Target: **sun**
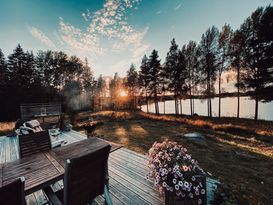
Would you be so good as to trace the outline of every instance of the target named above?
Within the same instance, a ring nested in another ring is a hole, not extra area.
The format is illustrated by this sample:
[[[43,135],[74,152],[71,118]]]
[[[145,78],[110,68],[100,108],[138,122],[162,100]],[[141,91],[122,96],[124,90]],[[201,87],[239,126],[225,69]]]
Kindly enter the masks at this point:
[[[123,90],[120,91],[120,96],[123,97],[127,96],[127,93]]]

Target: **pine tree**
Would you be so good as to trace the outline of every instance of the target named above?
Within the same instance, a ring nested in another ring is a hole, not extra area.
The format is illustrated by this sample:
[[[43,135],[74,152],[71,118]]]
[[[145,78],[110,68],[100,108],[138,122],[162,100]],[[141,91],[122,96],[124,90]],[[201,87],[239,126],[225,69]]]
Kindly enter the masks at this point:
[[[92,71],[90,66],[89,65],[87,58],[85,58],[84,63],[82,66],[82,72],[80,78],[81,78],[81,82],[83,89],[87,92],[93,92],[92,90],[94,82],[93,72]]]
[[[231,62],[231,66],[230,68],[236,72],[236,81],[235,86],[237,89],[237,118],[241,117],[240,116],[240,95],[241,91],[244,87],[243,79],[244,74],[243,59],[243,49],[245,46],[245,37],[243,33],[241,31],[237,30],[233,33],[229,46],[229,57]]]
[[[123,89],[123,82],[122,78],[119,77],[118,73],[115,73],[114,77],[110,82],[109,87],[109,91],[112,103],[113,103],[114,107],[114,108],[118,110],[121,104],[121,98],[120,93]]]
[[[179,51],[178,46],[175,41],[175,39],[172,39],[170,48],[168,53],[167,54],[165,62],[165,72],[168,73],[167,79],[168,78],[169,80],[168,91],[172,92],[174,94],[175,108],[175,114],[178,115],[179,113],[178,103],[178,99],[180,87],[180,81],[179,83],[180,77],[178,73],[178,61]]]
[[[97,81],[96,86],[96,98],[98,99],[98,103],[99,105],[98,104],[100,111],[102,108],[102,97],[104,96],[105,90],[105,81],[102,76],[103,75],[100,75]]]
[[[149,61],[146,55],[144,55],[142,59],[142,60],[139,73],[139,84],[141,88],[142,92],[145,92],[146,103],[147,107],[147,113],[149,113],[148,100],[148,88],[150,80],[150,72]]]
[[[201,41],[199,45],[200,53],[200,62],[201,70],[203,77],[203,84],[204,82],[206,88],[204,92],[207,98],[208,112],[208,116],[211,117],[212,115],[212,110],[211,99],[214,93],[214,86],[216,79],[216,72],[219,66],[218,51],[218,40],[219,32],[217,28],[213,26],[213,27],[209,28],[202,36]]]
[[[221,116],[221,89],[222,73],[228,69],[230,64],[229,57],[229,48],[230,42],[232,35],[232,31],[230,26],[226,24],[222,27],[222,30],[219,35],[218,41],[218,45],[220,57],[220,65],[216,68],[218,68],[218,90],[219,100],[218,109],[219,107],[218,114],[219,119]]]
[[[180,106],[180,113],[182,116],[182,100],[183,96],[185,96],[188,90],[188,87],[186,83],[187,75],[187,67],[186,50],[186,46],[185,44],[179,52],[178,55],[178,62],[177,71],[178,83],[177,81],[178,87],[179,96]]]
[[[53,65],[54,59],[54,53],[51,51],[38,51],[38,52],[35,58],[36,66],[41,79],[41,82],[44,87],[49,88],[53,86],[54,76],[54,63]]]
[[[163,101],[163,114],[165,114],[166,106],[166,102],[165,97],[167,89],[169,84],[169,80],[168,77],[169,75],[168,70],[165,64],[163,64],[160,71],[160,78],[161,90]]]
[[[200,81],[200,73],[198,57],[199,53],[198,52],[198,48],[196,42],[192,41],[189,41],[188,45],[187,43],[186,51],[185,56],[186,54],[186,60],[187,66],[186,64],[187,72],[187,77],[186,82],[188,86],[188,89],[190,101],[190,112],[192,116],[194,113],[194,95],[195,95],[197,91],[197,87]]]
[[[86,98],[87,104],[88,105],[93,109],[94,93],[94,80],[93,73],[90,66],[89,65],[87,58],[85,58],[84,63],[82,66],[82,72],[80,76],[81,88],[82,86],[83,92]]]
[[[66,54],[63,52],[54,52],[53,55],[53,83],[54,87],[58,90],[61,90],[61,86],[62,88],[65,84],[65,81],[69,78],[71,78],[71,75],[67,74],[69,73],[70,67],[67,54]]]
[[[247,74],[245,80],[246,87],[252,91],[253,91],[253,97],[255,100],[255,115],[254,119],[257,120],[258,118],[258,107],[259,101],[268,101],[269,98],[273,99],[272,93],[268,93],[272,85],[273,75],[272,77],[273,57],[272,59],[273,53],[273,6],[269,6],[265,8],[259,8],[255,11],[252,14],[249,18],[247,18],[240,28],[242,33],[246,36],[246,45],[244,49],[244,57],[243,61],[247,70]]]
[[[8,72],[7,67],[7,63],[3,53],[1,49],[0,50],[0,85],[1,87],[8,83],[8,77],[7,79],[8,75],[7,77]]]
[[[25,53],[19,43],[18,45],[15,49],[12,54],[8,56],[8,62],[9,78],[13,83],[19,86],[25,87],[29,87],[27,86],[28,82],[28,77],[25,72]]]
[[[136,96],[138,92],[138,85],[139,81],[138,78],[138,74],[134,65],[133,64],[129,67],[131,68],[127,71],[126,80],[125,84],[129,91],[129,96],[131,100],[131,104],[133,109],[136,109],[136,105],[137,99],[136,101]]]
[[[159,58],[158,53],[156,50],[153,50],[149,58],[149,63],[150,73],[149,71],[150,80],[148,88],[150,95],[151,96],[153,97],[155,106],[155,112],[158,116],[159,114],[158,96],[160,89],[160,75],[159,75],[161,67]]]

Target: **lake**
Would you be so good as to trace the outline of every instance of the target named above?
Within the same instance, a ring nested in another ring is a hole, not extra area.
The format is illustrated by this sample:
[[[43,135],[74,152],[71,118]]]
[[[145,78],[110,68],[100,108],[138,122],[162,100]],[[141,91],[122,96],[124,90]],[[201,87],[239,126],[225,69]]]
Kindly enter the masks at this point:
[[[221,115],[229,117],[237,117],[237,97],[227,97],[221,99]],[[240,118],[254,118],[255,101],[246,97],[241,97],[240,102]],[[259,102],[259,108],[258,119],[270,120],[273,121],[273,100],[271,103],[265,103]],[[194,112],[198,114],[198,115],[207,116],[207,100],[195,99],[195,105]],[[166,102],[165,114],[175,114],[174,104],[174,100],[170,100]],[[190,115],[190,101],[190,99],[182,100],[182,106],[183,114]],[[218,98],[212,98],[212,110],[213,116],[218,116]],[[159,102],[159,109],[161,114],[163,114],[164,110],[163,102]],[[152,104],[149,104],[149,111],[154,113],[155,111],[153,102]],[[146,113],[146,105],[142,105],[142,109]]]

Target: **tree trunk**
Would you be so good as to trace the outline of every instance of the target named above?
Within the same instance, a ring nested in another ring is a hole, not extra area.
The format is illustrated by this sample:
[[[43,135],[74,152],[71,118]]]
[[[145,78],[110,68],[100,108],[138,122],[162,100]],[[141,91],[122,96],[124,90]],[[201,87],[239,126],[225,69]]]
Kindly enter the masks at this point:
[[[194,114],[194,97],[195,91],[194,93],[194,89],[193,87],[192,96],[192,114]]]
[[[219,107],[218,114],[219,119],[221,116],[221,73],[219,73],[219,102],[218,109]]]
[[[255,120],[259,119],[258,118],[258,105],[259,101],[257,95],[255,98]]]
[[[178,113],[178,108],[177,103],[178,105],[177,100],[177,95],[175,90],[175,114],[177,117]]]
[[[147,90],[146,92],[145,90],[146,97],[146,101],[147,109],[147,113],[149,113],[148,102]]]
[[[209,112],[210,114],[209,107],[210,107],[209,104],[209,97],[207,100],[207,106],[208,116],[209,118]]]
[[[210,117],[210,84],[208,79],[207,81],[207,93],[208,91],[207,96],[207,105],[208,113],[208,117]],[[209,79],[209,76],[208,77]]]
[[[182,99],[180,97],[180,112],[182,116]]]
[[[155,113],[157,116],[157,104],[156,99],[154,103],[155,107]]]
[[[157,115],[159,115],[159,104],[157,100],[156,105],[157,111]]]
[[[240,72],[238,67],[237,70],[237,117],[239,120],[240,114],[240,83],[239,85],[240,81]]]
[[[210,117],[212,117],[212,110],[211,97],[210,98]]]
[[[191,86],[190,88],[190,112],[192,117],[193,113],[193,108],[192,99],[192,95]]]
[[[192,99],[192,112],[194,115],[194,96]]]
[[[155,92],[155,111],[156,115],[159,115],[158,100],[157,97],[157,92]]]
[[[176,109],[176,93],[174,91],[174,109],[175,107],[174,112],[175,110],[175,116],[177,114]]]
[[[164,111],[164,116],[165,114],[165,98],[163,103]]]

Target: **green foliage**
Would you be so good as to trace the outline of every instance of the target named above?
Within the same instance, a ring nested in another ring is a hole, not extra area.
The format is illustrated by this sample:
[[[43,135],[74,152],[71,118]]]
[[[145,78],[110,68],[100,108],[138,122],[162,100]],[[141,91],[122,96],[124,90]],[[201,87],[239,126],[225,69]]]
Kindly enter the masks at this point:
[[[43,51],[39,51],[35,57],[32,52],[24,51],[19,43],[11,55],[9,55],[7,61],[4,56],[1,50],[0,53],[1,88],[0,92],[1,96],[0,107],[0,120],[12,120],[19,117],[19,108],[21,103],[49,102],[56,101],[62,102],[67,105],[70,110],[75,108],[80,109],[87,106],[91,109],[91,95],[87,96],[85,92],[87,89],[91,90],[93,86],[89,86],[94,82],[92,75],[92,72],[88,66],[87,59],[84,64],[77,56],[69,56],[63,52]]]

